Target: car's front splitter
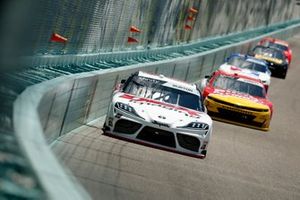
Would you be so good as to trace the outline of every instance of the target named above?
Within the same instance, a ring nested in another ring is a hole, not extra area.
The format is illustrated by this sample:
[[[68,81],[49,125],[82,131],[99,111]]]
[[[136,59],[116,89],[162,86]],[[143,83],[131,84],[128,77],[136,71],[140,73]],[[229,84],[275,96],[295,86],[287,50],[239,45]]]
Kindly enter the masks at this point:
[[[244,123],[242,123],[230,120],[227,120],[223,118],[212,116],[211,116],[213,120],[215,120],[228,123],[236,125],[245,127],[259,130],[264,131],[269,131],[270,128],[269,127],[265,128],[255,126],[246,124]]]
[[[166,151],[183,155],[196,158],[203,159],[206,157],[206,150],[202,150],[205,151],[205,154],[196,154],[184,152],[174,149],[170,148],[160,145],[153,143],[152,143],[134,138],[130,138],[122,135],[123,134],[118,134],[107,131],[104,131],[103,134],[110,137],[123,140],[125,141],[132,142],[138,144],[139,144],[150,147],[155,148],[157,149]]]

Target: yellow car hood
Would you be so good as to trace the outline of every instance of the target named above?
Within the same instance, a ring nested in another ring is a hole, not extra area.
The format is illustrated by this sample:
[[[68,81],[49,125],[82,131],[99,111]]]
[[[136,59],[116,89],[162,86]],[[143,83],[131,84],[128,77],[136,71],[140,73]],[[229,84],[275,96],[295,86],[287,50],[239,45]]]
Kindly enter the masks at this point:
[[[281,64],[284,62],[282,60],[277,58],[273,58],[268,56],[257,54],[256,53],[255,58],[267,60],[266,61],[272,62],[276,64]]]
[[[237,94],[232,95],[216,94],[211,94],[208,96],[216,100],[217,100],[231,104],[234,104],[239,106],[243,106],[251,108],[266,109],[270,108],[268,106],[264,104],[264,102],[260,100],[249,95]]]

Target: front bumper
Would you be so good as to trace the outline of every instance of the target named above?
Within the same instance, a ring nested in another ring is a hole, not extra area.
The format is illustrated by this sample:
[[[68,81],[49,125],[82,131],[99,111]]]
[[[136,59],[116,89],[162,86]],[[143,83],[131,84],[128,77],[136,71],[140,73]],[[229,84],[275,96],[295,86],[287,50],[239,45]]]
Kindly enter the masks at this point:
[[[160,124],[148,122],[141,118],[130,114],[121,110],[116,110],[109,113],[107,116],[103,129],[105,134],[114,137],[135,142],[141,144],[181,154],[199,158],[205,158],[208,144],[211,132],[211,127],[207,130],[202,131],[207,133],[200,134],[193,131],[189,132],[189,130],[178,128],[167,127],[167,125]]]
[[[286,73],[288,69],[288,65],[287,64],[283,65],[279,65],[271,62],[268,62],[270,71],[272,72],[272,75],[281,75]]]
[[[247,127],[261,130],[266,131],[270,130],[269,129],[271,114],[269,110],[267,109],[252,109],[250,108],[248,109],[244,107],[243,108],[233,104],[234,103],[229,103],[227,104],[220,101],[219,103],[217,100],[206,98],[204,102],[207,108],[208,112],[208,113],[213,119],[233,124]]]

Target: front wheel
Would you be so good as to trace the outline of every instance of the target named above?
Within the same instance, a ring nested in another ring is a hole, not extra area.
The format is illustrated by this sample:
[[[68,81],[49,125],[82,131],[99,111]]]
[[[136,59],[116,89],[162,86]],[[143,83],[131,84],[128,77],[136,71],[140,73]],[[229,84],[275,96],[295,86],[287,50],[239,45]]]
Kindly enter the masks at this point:
[[[110,128],[110,127],[107,126],[106,123],[104,123],[102,129],[102,130],[104,134],[111,129]]]
[[[207,150],[202,150],[201,155],[201,157],[202,159],[206,158],[207,152]]]

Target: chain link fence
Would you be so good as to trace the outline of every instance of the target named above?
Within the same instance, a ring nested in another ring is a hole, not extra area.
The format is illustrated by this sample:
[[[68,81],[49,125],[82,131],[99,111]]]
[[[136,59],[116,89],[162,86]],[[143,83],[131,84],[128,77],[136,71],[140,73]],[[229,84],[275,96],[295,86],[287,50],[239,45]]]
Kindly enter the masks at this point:
[[[238,32],[300,18],[300,9],[293,0],[196,0],[122,0],[91,0],[87,1],[81,0],[45,0],[37,2],[30,0],[25,3],[18,3],[11,1],[7,5],[8,11],[3,14],[9,20],[16,20],[9,24],[2,22],[6,30],[12,29],[7,27],[14,26],[13,30],[8,32],[2,29],[2,36],[0,40],[4,41],[11,35],[11,31],[16,32],[15,38],[11,43],[17,42],[22,55],[67,54],[79,54],[122,51],[130,49],[142,49],[174,45],[231,33]],[[53,33],[57,33],[69,40],[65,43],[50,42],[50,38]],[[138,27],[142,33],[130,33],[129,29],[131,25]],[[127,42],[128,35],[136,38],[139,42],[132,44]],[[185,25],[189,25],[191,29],[184,29]],[[194,8],[196,13],[191,12],[189,8]]]

